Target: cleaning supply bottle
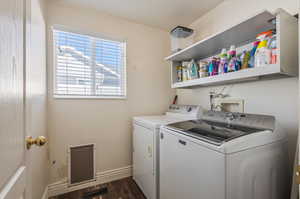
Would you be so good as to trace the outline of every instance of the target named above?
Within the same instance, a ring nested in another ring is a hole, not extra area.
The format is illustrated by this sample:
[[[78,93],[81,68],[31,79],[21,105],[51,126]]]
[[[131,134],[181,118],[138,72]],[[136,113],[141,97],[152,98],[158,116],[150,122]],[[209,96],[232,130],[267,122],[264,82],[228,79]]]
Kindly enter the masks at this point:
[[[182,82],[183,81],[182,78],[182,66],[178,66],[176,67],[177,75],[177,82]]]
[[[276,35],[274,35],[270,38],[268,46],[269,50],[270,48],[271,53],[270,64],[276,64],[277,62],[278,53],[277,44],[277,39]]]
[[[236,71],[240,70],[242,65],[242,61],[241,57],[243,57],[242,54],[238,54],[236,58],[235,67],[235,71]]]
[[[208,76],[213,76],[214,72],[213,73],[214,69],[213,62],[213,58],[211,58],[208,65]]]
[[[246,51],[243,51],[241,58],[242,63],[241,68],[242,69],[247,69],[249,67],[250,53],[251,52],[244,50]]]
[[[255,55],[255,67],[259,67],[264,66],[269,64],[271,59],[271,52],[267,45],[268,42],[266,38],[265,40],[261,41],[258,46]]]
[[[200,78],[207,77],[208,75],[208,62],[204,61],[200,61],[198,65],[199,65],[199,76]]]
[[[182,65],[182,81],[187,81],[188,79],[188,62],[183,62]]]
[[[219,72],[220,58],[221,57],[216,57],[215,67],[214,65],[215,69],[214,67],[215,73],[216,75],[220,74],[217,72]]]
[[[268,47],[268,43],[273,33],[273,31],[271,30],[264,32],[257,35],[257,39],[260,41],[257,48],[255,55],[255,60],[254,58],[255,64],[254,62],[255,67],[259,67],[264,66],[269,64],[271,59],[271,52],[269,48]]]
[[[227,72],[228,62],[227,56],[227,52],[225,48],[223,48],[220,55],[220,62],[218,68],[218,74],[222,74]]]
[[[250,52],[250,57],[248,62],[248,66],[249,68],[253,68],[255,63],[254,62],[255,58],[255,54],[259,43],[261,42],[259,41],[255,41],[253,44],[252,50]]]
[[[236,49],[234,45],[233,44],[230,48],[230,49],[228,53],[228,61],[229,59],[228,67],[228,71],[226,72],[234,72],[236,69],[236,61],[237,63],[236,54]]]
[[[194,59],[193,59],[190,64],[189,71],[190,69],[190,77],[191,79],[195,79],[199,78],[198,73],[199,67],[197,63],[196,63]]]
[[[192,66],[191,61],[189,62],[187,62],[187,80],[191,80],[192,78],[191,77],[191,72],[192,74],[191,70],[192,72],[191,67]]]
[[[216,57],[212,57],[209,63],[208,71],[209,75],[209,76],[213,76],[218,74],[218,64],[217,66],[218,61]]]

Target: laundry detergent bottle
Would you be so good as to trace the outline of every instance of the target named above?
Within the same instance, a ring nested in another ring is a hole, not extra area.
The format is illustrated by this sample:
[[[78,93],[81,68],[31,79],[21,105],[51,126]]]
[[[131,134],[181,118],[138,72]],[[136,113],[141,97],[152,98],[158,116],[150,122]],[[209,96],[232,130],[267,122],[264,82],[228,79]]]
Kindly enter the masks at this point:
[[[225,48],[223,49],[222,50],[220,56],[220,61],[218,69],[218,74],[220,74],[227,73],[228,61],[227,56],[227,52]]]
[[[218,59],[216,57],[212,57],[209,63],[208,72],[209,72],[209,76],[219,75],[218,74]]]
[[[194,59],[193,59],[190,64],[190,75],[191,79],[196,79],[200,77],[198,75],[200,74],[198,73],[199,67],[197,63],[196,63]]]
[[[236,64],[237,60],[236,55],[236,49],[234,45],[233,44],[230,48],[230,49],[228,53],[229,60],[228,67],[228,71],[226,72],[232,72],[236,71]]]

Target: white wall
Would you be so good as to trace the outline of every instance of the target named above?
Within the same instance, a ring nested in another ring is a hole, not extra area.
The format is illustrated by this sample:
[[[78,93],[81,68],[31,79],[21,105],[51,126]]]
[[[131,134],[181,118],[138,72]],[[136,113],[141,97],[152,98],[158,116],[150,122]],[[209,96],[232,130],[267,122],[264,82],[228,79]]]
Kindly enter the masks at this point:
[[[294,14],[298,13],[299,4],[299,0],[253,0],[249,1],[239,0],[224,0],[224,2],[220,4],[209,12],[200,18],[194,21],[190,26],[192,28],[197,31],[197,39],[199,40],[204,38],[214,33],[216,33],[226,29],[227,28],[263,10],[268,10],[272,12],[278,8],[282,8],[289,12],[289,13]]]
[[[25,81],[26,89],[26,99],[25,103],[26,111],[26,135],[34,137],[43,136],[47,137],[47,100],[46,77],[46,25],[45,0],[27,0],[26,33],[26,83]],[[44,192],[48,184],[49,168],[49,164],[48,145],[41,147],[34,146],[30,150],[26,151],[26,163],[28,170],[27,174],[26,193],[26,198],[31,199],[41,199]]]
[[[273,80],[234,84],[236,85],[227,85],[225,91],[228,92],[231,98],[244,99],[245,101],[245,112],[251,113],[275,115],[278,123],[282,126],[289,136],[289,155],[291,167],[293,162],[298,130],[298,113],[297,109],[298,103],[298,78],[287,78],[285,79]],[[278,8],[283,8],[292,14],[296,14],[298,12],[299,0],[254,0],[250,1],[238,0],[226,0],[209,12],[191,24],[190,27],[197,31],[197,39],[200,40],[212,34],[219,32],[264,9],[269,9],[271,12]],[[188,104],[199,104],[209,109],[209,91],[220,91],[224,86],[218,86],[216,87],[210,87],[187,90],[182,89],[176,90],[179,97],[179,103]]]
[[[51,161],[57,161],[51,167],[50,183],[60,180],[67,176],[67,146],[88,143],[96,143],[97,171],[105,171],[131,165],[131,118],[136,115],[151,114],[160,114],[166,111],[167,106],[172,100],[175,94],[174,90],[170,89],[169,70],[168,64],[162,59],[167,55],[169,48],[169,37],[167,32],[158,29],[135,23],[116,17],[106,15],[91,9],[72,7],[65,5],[51,3],[49,0],[48,11],[48,40],[49,44],[48,48],[49,94],[49,119],[50,151]],[[127,42],[127,56],[128,98],[125,100],[103,100],[99,99],[91,100],[86,99],[78,100],[52,99],[53,84],[52,80],[53,69],[52,54],[53,48],[50,27],[55,24],[58,24],[93,33],[100,33],[115,38],[124,38]]]

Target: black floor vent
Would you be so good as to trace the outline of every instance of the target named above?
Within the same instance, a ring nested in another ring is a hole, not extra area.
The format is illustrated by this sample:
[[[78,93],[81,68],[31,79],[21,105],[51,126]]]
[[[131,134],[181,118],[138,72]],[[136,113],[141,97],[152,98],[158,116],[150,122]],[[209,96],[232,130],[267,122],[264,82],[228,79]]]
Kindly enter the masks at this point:
[[[108,191],[107,187],[102,187],[104,188],[99,188],[99,189],[84,193],[82,199],[93,199],[91,198],[95,197],[109,193],[108,192]]]

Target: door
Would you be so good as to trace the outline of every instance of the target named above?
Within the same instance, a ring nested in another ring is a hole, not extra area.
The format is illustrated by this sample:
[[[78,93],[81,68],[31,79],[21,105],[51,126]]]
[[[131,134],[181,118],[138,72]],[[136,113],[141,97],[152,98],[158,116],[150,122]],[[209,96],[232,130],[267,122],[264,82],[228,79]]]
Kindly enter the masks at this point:
[[[300,147],[300,140],[299,131],[298,133],[298,140],[296,148],[295,158],[294,162],[292,186],[291,199],[297,198],[300,199],[300,155],[299,151]],[[299,39],[298,50],[299,48],[298,53],[299,51],[298,57],[300,57],[300,41]],[[300,26],[298,26],[299,29],[298,38],[300,38]],[[299,104],[298,105],[298,114],[300,110]],[[299,65],[299,71],[300,69],[300,63],[298,63]]]
[[[25,86],[25,128],[26,136],[31,136],[35,138],[42,136],[46,137],[46,109],[47,105],[46,84],[46,52],[45,30],[46,32],[45,23],[45,0],[26,0],[26,35],[25,49],[26,53]],[[47,146],[42,147],[31,147],[31,149],[26,151],[26,165],[27,169],[26,184],[26,199],[41,199],[43,194],[45,196],[47,192],[45,191],[48,183],[49,167],[48,153]]]
[[[155,199],[156,194],[155,185],[156,187],[155,178],[154,166],[155,164],[155,152],[154,148],[155,134],[155,129],[152,130],[139,125],[134,124],[133,139],[133,149],[134,147],[133,156],[133,177],[136,182],[147,198],[148,199]]]
[[[172,134],[168,130],[164,130],[161,132],[160,143],[160,199],[180,199],[184,198],[191,199],[197,199],[201,198],[206,199],[225,199],[225,156],[222,154],[209,149],[193,142],[185,136]]]
[[[24,198],[26,170],[24,152],[25,154],[25,146],[24,142],[25,138],[24,133],[24,94],[23,90],[24,84],[24,64],[23,55],[24,51],[23,38],[23,14],[24,2],[21,0],[1,0],[0,13],[0,163],[0,199],[17,199]]]
[[[297,170],[298,167],[299,171],[297,173],[299,178],[300,166],[299,168],[300,162],[300,155],[299,151],[300,147],[300,142],[299,131],[298,133],[298,140],[296,150],[295,161],[297,166],[294,167],[294,170]],[[293,187],[292,191],[291,198],[296,198],[297,189],[295,185],[296,184],[297,184],[295,179],[296,177],[294,173],[293,177]],[[298,181],[298,198],[300,199],[300,178]],[[300,41],[299,39],[298,52],[299,52],[298,56],[300,57]],[[298,31],[299,33],[298,38],[300,38],[300,25],[299,27],[299,31]],[[298,114],[300,110],[298,103]],[[300,62],[299,64],[299,70],[300,68]],[[295,173],[297,172],[293,172]]]

